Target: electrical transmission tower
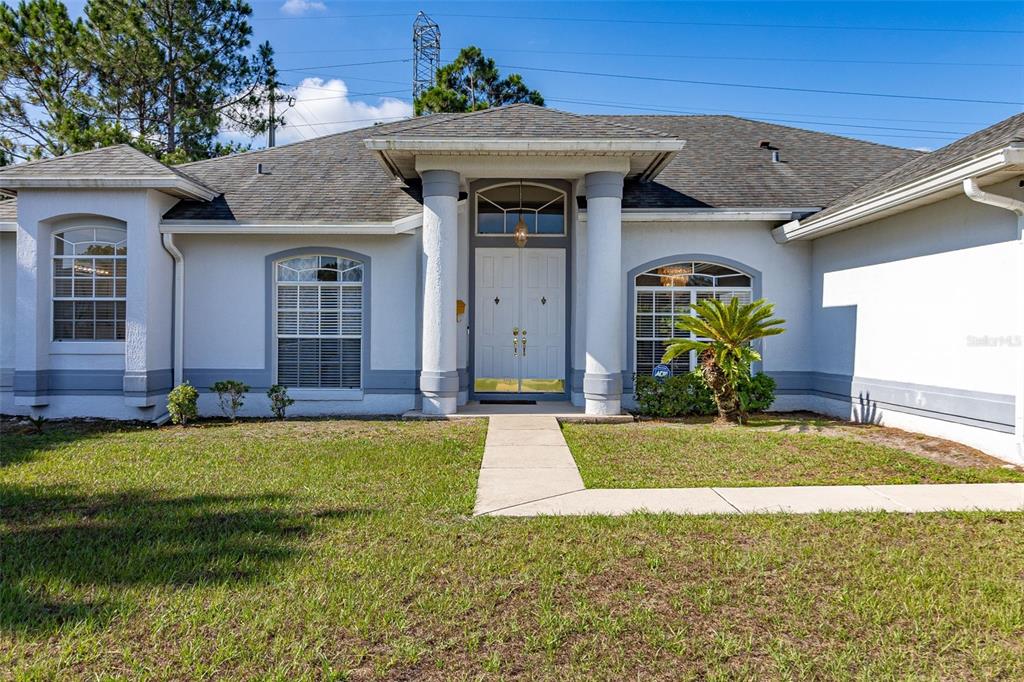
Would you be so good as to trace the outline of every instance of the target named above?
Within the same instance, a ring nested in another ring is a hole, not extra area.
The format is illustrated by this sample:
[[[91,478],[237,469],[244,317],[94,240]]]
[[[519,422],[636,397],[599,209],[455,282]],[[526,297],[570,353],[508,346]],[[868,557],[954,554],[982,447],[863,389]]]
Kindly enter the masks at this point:
[[[418,97],[421,92],[431,87],[434,81],[436,71],[440,66],[441,34],[439,25],[427,16],[423,11],[419,11],[414,22],[413,29],[413,98]]]

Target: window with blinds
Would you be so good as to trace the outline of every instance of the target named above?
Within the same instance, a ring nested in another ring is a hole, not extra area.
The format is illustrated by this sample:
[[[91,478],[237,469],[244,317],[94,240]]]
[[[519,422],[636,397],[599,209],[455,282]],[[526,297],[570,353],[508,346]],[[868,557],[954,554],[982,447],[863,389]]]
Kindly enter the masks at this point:
[[[112,227],[74,227],[54,234],[52,262],[52,336],[55,341],[121,341],[125,340],[127,259],[126,230]]]
[[[292,258],[278,262],[275,269],[276,293],[277,382],[288,387],[305,388],[361,388],[363,317],[363,266],[361,262],[336,256],[314,255]]]
[[[651,375],[654,367],[659,364],[668,344],[675,338],[687,338],[690,333],[677,330],[674,321],[678,316],[692,314],[693,303],[712,298],[726,302],[737,296],[745,304],[752,300],[751,276],[731,268],[713,263],[697,262],[681,262],[655,268],[637,276],[635,291],[635,371],[637,375]],[[675,357],[670,365],[674,374],[685,373],[696,367],[697,359],[693,352]]]

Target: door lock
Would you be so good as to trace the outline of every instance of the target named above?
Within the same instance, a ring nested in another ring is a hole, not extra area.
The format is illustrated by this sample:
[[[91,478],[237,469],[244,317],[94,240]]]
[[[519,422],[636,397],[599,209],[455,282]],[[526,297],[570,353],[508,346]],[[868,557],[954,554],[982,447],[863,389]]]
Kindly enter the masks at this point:
[[[514,326],[513,330],[513,356],[518,358],[518,354],[519,328]],[[525,339],[524,341],[524,352],[525,350]]]
[[[523,357],[525,358],[527,354],[527,339],[526,337],[527,333],[524,328],[522,331],[522,343]]]

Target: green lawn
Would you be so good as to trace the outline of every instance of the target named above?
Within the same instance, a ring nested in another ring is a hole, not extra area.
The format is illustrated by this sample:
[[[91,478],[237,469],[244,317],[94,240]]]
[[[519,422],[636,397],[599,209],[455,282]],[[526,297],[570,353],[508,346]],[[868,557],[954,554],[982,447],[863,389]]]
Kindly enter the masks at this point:
[[[754,418],[749,426],[733,427],[694,423],[638,422],[626,424],[563,424],[563,431],[587,487],[604,488],[873,484],[931,483],[1024,482],[1024,472],[1003,468],[994,462],[981,459],[971,465],[956,466],[935,461],[892,446],[856,439],[852,429],[824,420],[780,420],[776,418]],[[804,432],[772,430],[780,426],[801,428]],[[828,435],[814,432],[825,428]]]
[[[376,679],[540,679],[1024,678],[1024,514],[847,514],[806,516],[562,518],[469,518],[485,430],[484,422],[307,421],[153,429],[113,428],[76,431],[53,425],[47,436],[4,435],[0,444],[0,678],[41,679]]]

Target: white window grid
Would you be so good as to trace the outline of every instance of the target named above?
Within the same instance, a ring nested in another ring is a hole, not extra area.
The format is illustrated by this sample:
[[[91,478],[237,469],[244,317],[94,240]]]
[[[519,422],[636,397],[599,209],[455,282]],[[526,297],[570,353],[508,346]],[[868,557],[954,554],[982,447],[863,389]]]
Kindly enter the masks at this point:
[[[54,233],[51,246],[52,269],[51,284],[52,340],[57,341],[123,341],[125,336],[127,272],[127,233],[125,229],[114,227],[73,227]],[[87,237],[76,242],[67,239],[72,233]],[[116,241],[104,237],[115,233],[125,237]],[[64,253],[57,253],[60,244]]]
[[[312,255],[293,258],[277,263],[275,269],[275,331],[277,366],[277,382],[295,388],[361,388],[363,317],[363,263],[342,257]]]
[[[565,192],[556,188],[536,183],[524,183],[524,186],[540,187],[556,193],[554,198],[537,208],[524,207],[520,210],[518,203],[511,207],[505,207],[487,197],[485,192],[501,187],[518,186],[517,182],[508,184],[490,186],[476,193],[478,219],[476,229],[477,234],[483,236],[496,236],[511,235],[517,220],[509,221],[509,214],[533,214],[533,232],[529,232],[529,237],[561,237],[565,236],[568,206]],[[504,233],[486,233],[480,232],[479,223],[479,207],[481,199],[502,212]],[[544,209],[559,201],[563,201],[562,222],[562,231],[558,233],[542,233],[538,232],[539,215]]]
[[[661,364],[661,358],[666,348],[673,339],[690,338],[690,332],[679,330],[674,321],[682,315],[693,315],[693,304],[712,298],[726,302],[738,297],[743,304],[752,301],[752,287],[700,287],[636,286],[635,319],[634,372],[638,375],[650,376],[654,366]],[[694,350],[676,357],[670,364],[674,375],[686,373],[697,367],[697,355]],[[707,342],[707,338],[697,336],[696,340]]]

